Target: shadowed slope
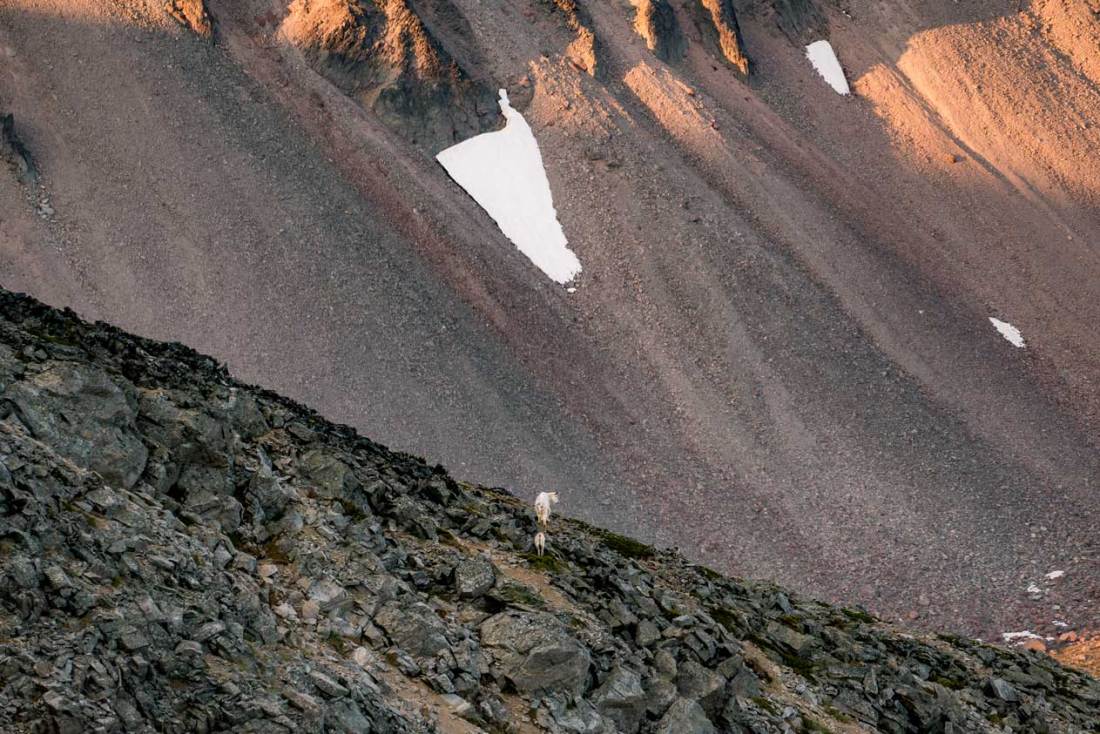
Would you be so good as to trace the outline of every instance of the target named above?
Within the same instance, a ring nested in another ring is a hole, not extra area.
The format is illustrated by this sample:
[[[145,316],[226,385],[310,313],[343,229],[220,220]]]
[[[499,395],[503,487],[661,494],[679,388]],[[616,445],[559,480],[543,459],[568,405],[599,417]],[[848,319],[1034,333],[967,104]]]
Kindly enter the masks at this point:
[[[548,523],[549,554],[531,554],[532,508],[506,492],[455,481],[443,468],[388,449],[271,392],[237,382],[212,360],[185,347],[136,338],[105,324],[90,325],[23,296],[0,290],[0,710],[7,733],[115,730],[399,733],[559,732],[577,729],[620,734],[705,734],[717,731],[973,732],[1093,730],[1100,708],[1100,682],[1037,653],[999,649],[955,636],[918,637],[882,623],[860,609],[829,606],[766,583],[728,578],[671,552],[556,514]]]

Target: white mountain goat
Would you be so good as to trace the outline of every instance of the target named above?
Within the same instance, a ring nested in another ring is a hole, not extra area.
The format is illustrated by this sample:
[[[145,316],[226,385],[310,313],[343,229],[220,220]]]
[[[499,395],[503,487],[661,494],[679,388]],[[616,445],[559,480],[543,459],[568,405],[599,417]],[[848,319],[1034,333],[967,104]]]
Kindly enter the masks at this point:
[[[551,513],[551,505],[558,503],[558,494],[555,492],[540,492],[537,496],[534,502],[535,511],[538,523],[544,527],[548,527],[549,520]]]
[[[537,553],[540,557],[544,554],[546,542],[546,534],[540,531],[534,537],[534,543]]]

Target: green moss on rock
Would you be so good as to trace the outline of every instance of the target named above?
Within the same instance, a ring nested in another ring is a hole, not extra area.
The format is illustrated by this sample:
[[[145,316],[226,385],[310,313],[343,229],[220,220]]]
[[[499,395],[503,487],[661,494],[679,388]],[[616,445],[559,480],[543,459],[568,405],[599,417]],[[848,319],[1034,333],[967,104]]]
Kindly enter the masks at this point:
[[[603,545],[625,557],[637,559],[649,558],[655,555],[656,551],[654,547],[607,530],[598,530],[596,533],[601,540]]]

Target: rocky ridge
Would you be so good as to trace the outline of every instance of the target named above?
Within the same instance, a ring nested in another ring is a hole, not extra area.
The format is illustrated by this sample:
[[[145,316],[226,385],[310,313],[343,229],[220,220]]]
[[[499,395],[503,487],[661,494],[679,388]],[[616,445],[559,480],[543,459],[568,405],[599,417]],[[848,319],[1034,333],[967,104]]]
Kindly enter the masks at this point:
[[[751,62],[745,51],[745,46],[732,0],[700,0],[701,9],[710,19],[711,41],[730,65],[734,67],[742,77],[748,78],[751,70]]]
[[[501,121],[492,86],[473,77],[454,60],[406,0],[355,1],[334,0],[321,2],[291,2],[281,31],[316,71],[394,128],[435,150],[500,125]]]
[[[410,455],[395,453],[278,395],[234,381],[217,363],[180,345],[147,341],[0,290],[0,717],[12,732],[305,732],[518,731],[702,734],[709,732],[1100,732],[1100,682],[1031,651],[1006,650],[951,636],[915,638],[856,610],[828,606],[763,583],[727,578],[666,551],[569,519],[554,518],[548,557],[531,553],[535,521],[528,504],[499,489],[469,485]]]
[[[686,40],[679,25],[675,12],[668,0],[636,0],[635,5],[636,12],[634,22],[635,31],[645,40],[648,49],[661,60],[671,62],[680,60],[686,51]]]
[[[205,4],[205,0],[170,0],[165,6],[165,11],[182,26],[189,29],[197,35],[208,40],[213,40],[214,28],[213,20]]]
[[[599,59],[599,43],[586,10],[575,0],[548,0],[551,9],[561,13],[569,30],[575,35],[574,39],[565,50],[565,55],[579,70],[596,77],[600,70]]]
[[[500,126],[492,73],[476,62],[460,63],[447,44],[469,45],[469,33],[463,13],[450,1],[417,4],[404,0],[299,0],[289,3],[280,33],[318,73],[409,140],[433,151]],[[686,4],[710,52],[728,62],[743,79],[751,73],[751,66],[733,4],[727,0],[700,0]],[[601,77],[606,66],[602,43],[588,8],[576,0],[539,0],[542,9],[559,18],[572,37],[562,53],[574,68],[593,77]],[[636,0],[633,27],[656,57],[671,64],[684,58],[688,42],[669,0]],[[780,27],[793,39],[808,25],[823,22],[813,0],[776,0],[753,10],[774,14]],[[169,3],[167,12],[205,37],[211,37],[212,19],[202,1]]]

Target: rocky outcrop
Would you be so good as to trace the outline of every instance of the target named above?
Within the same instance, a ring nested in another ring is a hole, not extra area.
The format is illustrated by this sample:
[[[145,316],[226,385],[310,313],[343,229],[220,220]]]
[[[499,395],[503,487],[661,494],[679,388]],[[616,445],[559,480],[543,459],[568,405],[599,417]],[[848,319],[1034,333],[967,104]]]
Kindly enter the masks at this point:
[[[282,27],[283,36],[303,53],[309,65],[396,130],[433,153],[456,142],[500,125],[501,121],[493,86],[474,78],[451,57],[406,0],[294,0]]]
[[[491,617],[480,626],[480,642],[493,662],[491,669],[503,687],[512,687],[521,692],[559,691],[574,696],[581,696],[588,686],[591,657],[587,648],[555,617],[549,614],[518,611],[506,611]]]
[[[636,12],[634,22],[635,31],[645,40],[648,49],[660,59],[667,62],[673,62],[682,58],[686,51],[686,42],[676,17],[675,12],[668,0],[634,0]]]
[[[1005,650],[954,637],[916,638],[863,614],[799,598],[771,585],[732,579],[632,540],[555,515],[550,555],[530,553],[535,521],[528,505],[503,491],[465,484],[409,455],[395,453],[270,392],[238,383],[213,361],[178,345],[151,342],[0,291],[0,717],[7,732],[370,732],[539,730],[555,732],[693,733],[850,731],[919,732],[1089,731],[1100,718],[1100,682],[1032,651]]]
[[[170,0],[165,6],[165,11],[180,24],[202,38],[213,39],[214,25],[213,19],[208,10],[204,0]]]
[[[816,0],[771,0],[770,5],[775,15],[776,24],[791,41],[800,47],[825,36],[827,31],[827,23],[818,5]]]
[[[38,173],[29,150],[27,148],[16,134],[13,113],[0,115],[0,156],[9,166],[20,182],[27,186],[32,187],[37,183]]]
[[[751,70],[750,60],[746,52],[732,0],[699,0],[700,7],[705,17],[703,27],[706,32],[705,37],[709,38],[727,62],[737,70],[741,76],[747,78]]]
[[[542,0],[550,4],[552,8],[563,15],[568,28],[574,33],[575,37],[566,50],[566,57],[579,69],[594,77],[600,73],[599,43],[591,19],[577,0]]]
[[[136,427],[137,397],[134,391],[122,389],[102,370],[90,365],[60,362],[49,366],[12,385],[1,396],[9,412],[13,412],[35,439],[48,444],[61,456],[79,467],[97,472],[107,482],[127,489],[133,486],[144,470],[148,454]]]

